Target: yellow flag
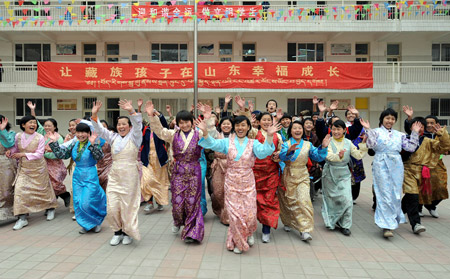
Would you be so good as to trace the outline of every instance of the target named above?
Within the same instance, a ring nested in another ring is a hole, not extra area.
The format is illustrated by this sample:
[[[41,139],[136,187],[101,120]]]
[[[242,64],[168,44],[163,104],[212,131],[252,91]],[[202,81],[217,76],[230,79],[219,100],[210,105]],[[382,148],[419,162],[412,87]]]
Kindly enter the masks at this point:
[[[10,2],[8,1],[4,1],[4,4],[7,9],[9,8]]]

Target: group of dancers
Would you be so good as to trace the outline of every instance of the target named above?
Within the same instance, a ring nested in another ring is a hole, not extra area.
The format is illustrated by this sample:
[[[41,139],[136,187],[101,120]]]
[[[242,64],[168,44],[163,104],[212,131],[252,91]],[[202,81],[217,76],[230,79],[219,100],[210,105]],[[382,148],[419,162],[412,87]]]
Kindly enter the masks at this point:
[[[210,194],[213,211],[228,229],[226,248],[238,254],[248,250],[256,242],[254,237],[258,220],[262,225],[262,243],[271,242],[271,229],[276,229],[280,218],[286,232],[297,230],[302,241],[311,241],[314,227],[313,192],[321,188],[323,201],[321,211],[325,226],[331,230],[337,230],[347,236],[351,235],[353,205],[359,194],[361,181],[365,179],[363,157],[368,153],[373,157],[373,183],[375,222],[386,238],[392,237],[399,224],[404,223],[406,213],[414,233],[419,234],[427,229],[421,224],[422,206],[428,209],[433,217],[438,218],[437,207],[440,201],[448,198],[446,169],[441,157],[450,150],[450,140],[446,128],[440,126],[435,116],[413,117],[413,108],[404,105],[406,134],[392,129],[398,118],[397,112],[389,108],[380,113],[378,128],[372,128],[369,122],[360,118],[358,110],[349,105],[342,120],[332,112],[338,108],[337,100],[328,106],[314,95],[313,112],[290,116],[278,107],[275,100],[268,100],[265,112],[254,110],[253,104],[237,95],[234,99],[240,109],[229,114],[228,107],[233,98],[227,94],[223,108],[214,108],[201,103],[196,105],[201,114],[197,119],[192,111],[182,110],[173,117],[169,105],[166,109],[170,117],[168,121],[152,102],[139,99],[136,111],[130,100],[119,100],[119,107],[128,112],[128,116],[120,116],[113,128],[97,116],[103,102],[93,102],[91,118],[69,121],[69,134],[65,137],[59,134],[56,119],[46,119],[42,124],[35,118],[34,103],[28,102],[31,113],[20,120],[21,133],[12,132],[9,120],[0,114],[0,220],[17,217],[13,230],[19,230],[28,225],[27,215],[45,210],[47,221],[54,220],[58,197],[76,214],[72,217],[81,226],[80,233],[100,232],[105,217],[114,233],[110,245],[129,244],[135,239],[139,241],[138,212],[141,204],[145,203],[143,211],[148,214],[154,210],[162,210],[169,202],[170,187],[173,222],[172,233],[181,231],[181,239],[187,243],[202,242],[204,235],[204,216],[207,211],[206,192]],[[67,175],[72,176],[72,187],[65,187],[64,182]],[[142,106],[149,121],[143,119]],[[66,167],[65,159],[71,159]]]

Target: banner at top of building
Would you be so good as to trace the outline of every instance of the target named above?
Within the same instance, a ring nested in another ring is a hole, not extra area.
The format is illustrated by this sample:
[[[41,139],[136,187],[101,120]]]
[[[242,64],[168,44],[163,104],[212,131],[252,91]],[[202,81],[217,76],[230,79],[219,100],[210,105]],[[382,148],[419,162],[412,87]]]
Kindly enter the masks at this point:
[[[163,6],[149,5],[143,6],[132,6],[132,18],[159,18],[163,17],[166,18],[170,17],[175,18],[180,18],[189,17],[194,15],[194,5],[179,5]],[[202,17],[204,16],[228,17],[232,18],[237,17],[254,17],[264,8],[260,5],[248,5],[238,6],[232,5],[228,6],[224,5],[199,5],[197,15]]]
[[[360,89],[373,87],[373,63],[295,62],[223,62],[219,63],[198,63],[198,88],[210,88],[219,89],[238,88],[261,89]],[[72,63],[38,62],[38,76],[37,85],[44,87],[65,90],[120,90],[148,88],[153,89],[181,89],[194,87],[194,63]]]

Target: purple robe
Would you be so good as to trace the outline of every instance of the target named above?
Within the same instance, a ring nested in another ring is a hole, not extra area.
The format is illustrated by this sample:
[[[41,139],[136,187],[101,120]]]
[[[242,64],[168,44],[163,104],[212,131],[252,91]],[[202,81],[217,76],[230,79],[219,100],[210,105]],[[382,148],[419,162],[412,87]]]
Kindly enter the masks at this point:
[[[172,144],[173,152],[175,163],[171,179],[172,205],[173,207],[172,212],[175,226],[184,226],[181,236],[183,240],[188,237],[201,242],[204,236],[204,222],[200,204],[202,184],[201,181],[201,169],[199,161],[202,148],[198,145],[199,137],[199,133],[196,129],[192,138],[186,151],[182,153],[184,142],[181,135],[182,131],[175,133]]]

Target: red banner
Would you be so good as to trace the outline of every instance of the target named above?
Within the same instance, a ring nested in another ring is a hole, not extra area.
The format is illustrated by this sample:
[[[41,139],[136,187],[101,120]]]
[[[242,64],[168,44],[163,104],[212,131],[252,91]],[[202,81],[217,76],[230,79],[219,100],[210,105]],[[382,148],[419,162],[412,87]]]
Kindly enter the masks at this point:
[[[191,17],[194,13],[194,5],[159,6],[154,6],[149,5],[145,6],[132,6],[132,17],[135,18],[176,18]],[[218,18],[226,17],[224,18],[247,17],[255,17],[262,9],[262,5],[242,6],[206,5],[199,5],[197,15],[202,18],[205,16],[215,16]]]
[[[220,63],[199,63],[198,74],[198,84],[200,88],[214,88],[218,89],[233,88],[270,89],[356,89],[373,87],[373,63],[341,63],[325,62],[311,63],[305,62],[301,63],[293,62],[224,62]],[[44,87],[67,90],[118,90],[147,88],[158,89],[181,89],[194,87],[193,74],[193,63],[187,63],[97,63],[88,64],[74,63],[38,62],[38,79],[37,84]]]

